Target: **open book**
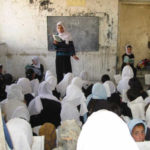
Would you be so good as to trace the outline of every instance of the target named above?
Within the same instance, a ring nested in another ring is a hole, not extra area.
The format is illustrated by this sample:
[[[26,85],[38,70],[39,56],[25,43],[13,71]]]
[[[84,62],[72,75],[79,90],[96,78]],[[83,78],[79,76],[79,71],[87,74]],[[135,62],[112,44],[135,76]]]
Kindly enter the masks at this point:
[[[53,35],[53,39],[58,42],[62,42],[62,39],[57,35]]]

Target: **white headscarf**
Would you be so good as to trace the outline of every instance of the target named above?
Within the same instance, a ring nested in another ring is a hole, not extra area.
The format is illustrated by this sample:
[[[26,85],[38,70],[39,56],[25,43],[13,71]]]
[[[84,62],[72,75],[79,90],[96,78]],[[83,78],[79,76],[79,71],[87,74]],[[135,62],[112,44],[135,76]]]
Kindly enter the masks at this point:
[[[92,114],[88,119],[85,124],[84,124],[79,137],[78,140],[77,146],[77,150],[122,150],[138,150],[138,148],[136,144],[131,136],[128,128],[125,122],[114,113],[106,110],[101,110]]]
[[[41,101],[40,96],[35,97],[31,102],[30,102],[28,106],[28,110],[30,114],[30,116],[39,114],[43,109],[43,106]]]
[[[130,88],[128,84],[129,81],[132,77],[133,79],[134,74],[132,68],[128,65],[124,67],[122,73],[122,78],[119,82],[117,88],[118,91],[122,94],[123,94],[123,90],[128,90]]]
[[[73,74],[71,73],[67,73],[66,75],[65,73],[63,80],[60,82],[59,83],[56,87],[57,91],[60,92],[62,99],[64,97],[66,93],[66,89],[69,84],[70,84],[73,77]]]
[[[7,121],[11,119],[12,118],[18,117],[26,119],[28,121],[30,120],[30,116],[26,105],[25,104],[24,102],[23,104],[24,99],[24,95],[22,93],[22,89],[19,85],[15,84],[13,84],[9,86],[7,90],[7,99],[2,102],[1,101],[2,110],[6,116]]]
[[[66,44],[69,44],[69,41],[72,41],[72,38],[70,33],[66,31],[66,30],[62,22],[60,20],[57,24],[57,31],[60,38],[65,41]],[[64,32],[63,33],[59,32],[58,27],[58,26],[62,26],[64,30]]]
[[[37,63],[32,65],[35,66],[33,67],[40,68],[40,60],[38,56],[33,56],[32,59],[33,60]]]
[[[79,76],[82,80],[88,80],[88,75],[87,71],[82,71]]]
[[[14,84],[10,84],[12,85],[8,86],[6,93],[7,91],[7,99],[10,100],[15,100],[24,101],[24,96],[22,92],[22,87],[20,85]]]
[[[53,76],[53,75],[50,70],[47,70],[45,74],[45,81],[49,76]]]
[[[128,106],[131,110],[133,118],[134,119],[138,118],[142,120],[145,120],[145,103],[142,97],[143,96],[140,96],[134,100],[130,102],[128,102]]]
[[[56,87],[57,83],[57,81],[56,77],[52,76],[50,76],[46,79],[44,80],[46,81],[50,84],[50,88],[52,92]]]
[[[88,80],[88,72],[86,71],[82,71],[79,76],[83,81],[83,86],[86,90],[89,86],[89,85],[93,84],[89,81]]]
[[[40,83],[39,87],[38,94],[40,97],[40,98],[44,98],[52,100],[59,102],[60,102],[52,93],[51,86],[48,81],[44,81]]]
[[[132,45],[130,45],[129,44],[125,46],[126,53],[127,55],[131,55],[133,53],[128,53],[128,47]]]
[[[13,142],[14,150],[31,150],[32,142],[33,135],[32,134],[32,129],[29,123],[26,121],[22,119],[18,118],[14,118],[7,122],[7,124],[6,124],[8,128],[10,134]]]
[[[35,97],[36,96],[38,95],[39,81],[38,79],[34,79],[30,81],[32,90],[32,94],[33,92]]]
[[[111,81],[107,81],[103,83],[104,87],[106,88],[107,96],[108,97],[112,96],[110,95],[116,92],[116,88],[113,82]]]
[[[31,95],[32,91],[31,84],[29,79],[25,78],[19,78],[19,81],[18,79],[17,84],[21,86],[22,88],[22,92],[25,96],[25,94],[29,94],[30,93]]]
[[[14,100],[8,100],[7,102],[2,104],[2,110],[6,117],[6,119],[7,121],[13,118],[17,117],[22,118],[28,121],[30,120],[30,117],[29,112],[27,108],[26,104],[18,100],[12,99]]]
[[[79,117],[85,115],[83,114],[87,113],[86,99],[81,89],[82,85],[82,81],[79,77],[75,77],[72,81],[70,85],[67,88],[67,90],[66,95],[62,101],[61,119],[62,121],[67,120],[76,120],[79,124],[80,126],[81,124]],[[78,111],[77,106],[79,106],[80,104],[80,112]]]

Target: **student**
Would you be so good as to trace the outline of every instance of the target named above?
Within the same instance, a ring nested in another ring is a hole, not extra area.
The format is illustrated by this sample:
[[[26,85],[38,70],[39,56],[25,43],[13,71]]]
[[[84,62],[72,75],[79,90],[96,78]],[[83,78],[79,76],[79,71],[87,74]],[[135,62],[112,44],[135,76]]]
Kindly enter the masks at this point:
[[[77,77],[75,77],[72,81],[70,85],[67,88],[67,90],[66,95],[62,101],[61,119],[61,121],[70,120],[76,120],[81,127],[82,123],[83,122],[80,122],[84,120],[80,120],[80,117],[85,116],[83,115],[87,113],[86,99],[83,92],[82,91],[82,82],[81,78]]]
[[[42,136],[44,136],[45,140],[44,145],[44,149],[47,150],[51,150],[56,147],[56,130],[55,126],[51,123],[45,123],[40,127],[39,131],[39,135]]]
[[[32,92],[34,95],[35,96],[39,95],[38,94],[39,82],[39,80],[35,78],[35,74],[33,69],[31,68],[32,69],[28,69],[26,72],[26,78],[28,78],[29,79],[31,84]]]
[[[102,109],[106,109],[108,105],[107,97],[107,93],[105,87],[104,88],[103,84],[97,82],[97,83],[94,84],[92,88],[92,92],[87,98],[86,105],[87,103],[88,112],[84,117],[84,123],[87,119],[87,116],[91,115],[93,112],[97,110],[97,105],[98,106],[101,106],[99,107],[98,108],[98,110]]]
[[[105,81],[103,84],[103,85],[105,88],[106,89],[107,97],[111,97],[112,94],[116,92],[116,88],[113,82],[111,81]]]
[[[129,100],[128,105],[128,106],[131,110],[133,118],[138,118],[144,120],[145,120],[145,103],[142,97],[138,91],[134,89],[129,89],[127,92],[127,96]]]
[[[6,124],[9,131],[13,144],[14,150],[41,150],[41,148],[42,148],[44,144],[44,140],[42,140],[42,137],[37,137],[35,138],[32,133],[32,129],[30,124],[25,120],[20,118],[14,118],[10,120]],[[36,146],[37,145],[39,146]]]
[[[42,105],[43,109],[41,109],[37,115],[32,115],[30,119],[30,122],[32,126],[33,127],[44,124],[44,123],[49,122],[55,125],[56,129],[60,124],[60,119],[61,103],[52,93],[52,89],[50,88],[54,86],[49,83],[48,81],[44,81],[40,84],[38,94],[40,95],[30,102],[31,103],[33,103],[33,108],[37,108],[40,106],[36,105],[36,99],[39,105],[39,101],[41,100]],[[33,112],[37,110],[33,110],[32,107],[31,107],[29,112],[33,111]],[[29,103],[29,105],[28,108],[30,105]]]
[[[107,81],[111,80],[110,79],[109,75],[105,74],[101,77],[101,82],[104,83]]]
[[[81,128],[80,127],[76,121],[74,120],[65,120],[67,121],[63,121],[57,131],[57,148],[52,150],[76,150],[77,143],[78,137],[80,133]]]
[[[53,95],[57,97],[58,101],[60,98],[60,94],[61,93],[57,92],[56,88],[57,82],[56,76],[55,78],[52,74],[51,76],[49,76],[44,80],[47,81],[48,81],[51,86],[51,88]]]
[[[68,73],[64,75],[63,80],[62,79],[60,83],[59,81],[59,83],[56,87],[57,91],[61,94],[61,98],[64,98],[65,94],[66,96],[66,91],[67,87],[71,82],[73,78],[73,74],[72,73]]]
[[[30,116],[26,105],[24,102],[24,95],[22,94],[22,90],[21,86],[20,86],[16,84],[12,84],[7,90],[7,99],[2,102],[1,104],[3,113],[4,113],[7,121],[13,118],[17,117],[22,118],[28,121],[30,120]]]
[[[84,71],[82,71],[79,76],[83,81],[82,91],[84,92],[85,97],[86,97],[91,94],[93,85],[93,83],[88,80],[88,72]]]
[[[39,79],[39,81],[42,81],[44,72],[44,67],[40,62],[40,60],[38,56],[33,56],[32,59],[32,64],[30,65],[28,65],[25,67],[26,71],[31,68],[34,70],[35,74],[35,78]]]
[[[139,95],[143,97],[144,100],[147,96],[148,98],[148,95],[144,90],[142,86],[142,85],[138,79],[139,78],[134,77],[130,79],[128,85],[129,83],[130,89],[135,89],[139,94]]]
[[[72,69],[71,65],[70,56],[72,56],[75,60],[79,60],[80,59],[76,56],[75,51],[74,45],[70,33],[67,32],[62,22],[58,22],[56,27],[57,29],[58,35],[62,40],[63,41],[59,42],[55,40],[54,41],[53,43],[56,50],[56,71],[58,84],[63,78],[63,75],[69,72],[72,72]]]
[[[122,78],[119,82],[117,86],[117,90],[122,96],[124,99],[124,95],[126,95],[126,92],[130,87],[128,83],[131,78],[133,78],[134,75],[133,72],[132,68],[128,65],[124,67],[122,73]],[[125,99],[126,100],[123,99],[124,102],[127,102],[129,100]]]
[[[145,139],[146,134],[147,130],[147,126],[146,126],[145,122],[141,121],[143,120],[138,119],[135,119],[131,120],[128,124],[129,130],[132,136],[136,142],[143,142]]]
[[[121,115],[130,117],[131,119],[132,117],[131,109],[127,106],[127,103],[123,102],[122,101],[120,96],[119,93],[113,93],[109,99],[108,101],[111,103],[113,103],[119,106],[121,110]]]
[[[132,52],[132,46],[130,45],[126,45],[125,49],[126,51],[126,53],[122,55],[122,63],[121,70],[123,70],[123,69],[126,65],[130,65],[133,70],[134,74],[135,77],[136,75],[136,69],[134,67],[134,54]]]
[[[138,150],[138,148],[135,142],[131,136],[129,132],[129,130],[125,122],[119,117],[114,113],[106,110],[101,110],[94,113],[89,117],[87,121],[82,128],[81,132],[79,136],[77,144],[77,149],[75,150]]]

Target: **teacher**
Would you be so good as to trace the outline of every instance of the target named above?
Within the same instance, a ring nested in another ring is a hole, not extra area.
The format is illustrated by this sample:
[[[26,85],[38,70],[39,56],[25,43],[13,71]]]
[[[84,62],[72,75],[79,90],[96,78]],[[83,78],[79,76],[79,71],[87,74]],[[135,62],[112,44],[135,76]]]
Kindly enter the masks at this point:
[[[75,51],[74,45],[70,33],[67,32],[62,22],[60,21],[59,21],[56,26],[57,31],[57,35],[60,37],[61,41],[58,41],[54,39],[53,43],[54,45],[55,50],[56,48],[56,68],[57,80],[58,84],[63,78],[64,74],[69,73],[67,72],[72,72],[71,62],[70,57],[71,55],[75,60],[79,60],[80,59],[76,56]]]

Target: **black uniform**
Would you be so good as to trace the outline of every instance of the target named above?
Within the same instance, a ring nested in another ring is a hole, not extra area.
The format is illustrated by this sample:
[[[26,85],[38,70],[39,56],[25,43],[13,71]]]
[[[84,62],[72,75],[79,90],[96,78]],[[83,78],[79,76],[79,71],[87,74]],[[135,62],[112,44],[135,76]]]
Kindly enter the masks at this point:
[[[75,54],[75,50],[74,46],[73,41],[69,41],[68,45],[67,43],[66,45],[65,41],[61,41],[63,42],[58,42],[58,44],[54,44],[54,48],[56,49],[56,71],[58,84],[63,78],[63,75],[69,72],[72,72],[71,62],[70,60],[70,56],[76,55]]]

